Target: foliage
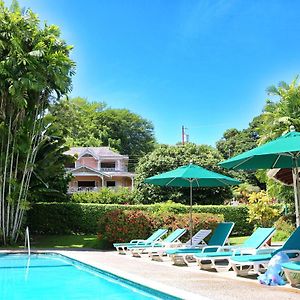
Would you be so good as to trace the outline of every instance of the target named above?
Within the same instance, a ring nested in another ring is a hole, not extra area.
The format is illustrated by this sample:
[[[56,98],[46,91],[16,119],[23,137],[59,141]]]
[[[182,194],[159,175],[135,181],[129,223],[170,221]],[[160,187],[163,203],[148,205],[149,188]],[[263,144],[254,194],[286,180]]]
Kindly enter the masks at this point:
[[[160,145],[152,152],[141,159],[138,164],[136,171],[135,185],[137,192],[138,201],[145,204],[159,202],[161,202],[167,199],[178,202],[185,203],[189,203],[189,189],[185,188],[162,187],[143,183],[144,179],[151,176],[174,169],[180,166],[188,164],[192,161],[194,163],[214,171],[228,175],[227,171],[218,167],[217,164],[221,159],[221,155],[213,148],[206,145],[198,145],[187,143],[188,144],[174,146]],[[231,190],[227,187],[220,188],[193,188],[193,203],[213,204],[221,204],[224,200],[232,197]]]
[[[283,241],[287,240],[294,231],[295,229],[291,222],[284,217],[281,217],[275,222],[274,227],[276,228],[276,232],[274,236],[274,240],[277,241]]]
[[[276,208],[274,208],[270,205],[273,204],[271,200],[265,191],[261,191],[256,193],[256,192],[252,193],[249,197],[249,222],[255,224],[255,226],[260,227],[270,227],[273,225],[274,221],[279,214],[279,210]]]
[[[242,130],[233,129],[229,129],[224,132],[223,136],[216,144],[217,150],[220,152],[224,159],[228,159],[244,152],[252,149],[256,147],[259,136],[257,132],[257,129],[261,122],[261,117],[259,116],[254,118],[247,128]],[[256,176],[255,171],[240,171],[238,172],[232,172],[232,176],[237,178],[247,183],[262,188],[266,188]]]
[[[300,131],[300,85],[298,82],[298,76],[289,84],[283,81],[280,82],[276,88],[276,86],[272,86],[267,89],[268,95],[273,97],[274,100],[270,99],[267,99],[266,104],[263,111],[262,118],[262,122],[259,128],[260,140],[260,144],[278,137],[284,133],[288,132],[291,125],[293,125],[297,131]]]
[[[38,202],[42,196],[45,202],[53,202],[53,200],[57,201],[66,202],[69,198],[67,194],[68,184],[71,179],[71,175],[66,173],[64,166],[74,161],[74,157],[63,154],[69,149],[65,145],[64,139],[55,135],[50,131],[48,135],[46,136],[37,153],[35,164],[35,168],[32,175],[29,189],[30,193],[29,198],[30,202]]]
[[[77,203],[88,203],[109,204],[135,204],[136,200],[135,199],[135,192],[128,188],[119,188],[115,190],[108,188],[103,187],[101,190],[93,192],[90,191],[84,192],[73,193],[71,197],[71,201]]]
[[[293,125],[298,132],[300,129],[300,85],[298,82],[298,76],[289,84],[283,81],[281,81],[276,88],[276,86],[272,86],[267,89],[267,93],[272,98],[267,99],[261,118],[260,124],[257,128],[260,136],[259,143],[261,144],[274,139],[289,131],[291,125]],[[279,199],[292,203],[294,202],[293,190],[291,188],[269,179],[266,179],[267,189],[270,194]],[[262,175],[266,171],[261,171]]]
[[[87,99],[79,97],[70,99],[63,99],[51,107],[50,111],[55,123],[60,129],[65,134],[68,146],[109,146],[122,154],[127,154],[135,162],[143,155],[153,150],[155,142],[152,123],[138,115],[126,109],[111,109],[107,108],[105,103],[101,102],[88,102]]]
[[[95,234],[97,231],[97,223],[102,215],[109,211],[118,209],[123,210],[141,210],[156,214],[158,211],[160,215],[176,214],[174,215],[184,214],[189,212],[189,207],[181,204],[168,204],[169,210],[167,211],[163,208],[159,210],[159,204],[149,205],[125,205],[103,204],[90,204],[68,203],[35,203],[27,213],[27,223],[32,233],[47,234],[78,233],[90,233]],[[193,207],[193,214],[200,213],[207,213],[224,216],[224,221],[231,221],[235,223],[233,231],[233,235],[248,235],[252,233],[253,229],[253,225],[248,222],[248,207],[243,205],[237,206],[219,205],[209,205],[201,206],[197,205]]]
[[[98,224],[99,228],[98,233],[98,238],[108,243],[119,242],[126,242],[135,239],[145,239],[152,232],[160,228],[165,228],[173,231],[179,228],[189,228],[189,214],[160,213],[156,212],[156,213],[145,212],[138,210],[131,211],[121,210],[114,210],[106,213],[100,217]],[[194,233],[201,229],[214,229],[219,222],[223,221],[223,217],[217,215],[201,213],[193,214],[193,223]],[[183,241],[188,239],[188,236],[182,239]]]
[[[241,183],[240,185],[233,188],[233,193],[235,200],[236,200],[241,203],[245,203],[244,204],[248,203],[251,193],[260,191],[260,189],[258,186],[254,186],[248,183]]]
[[[30,10],[22,12],[15,3],[12,7],[12,11],[8,10],[1,0],[0,5],[0,134],[0,191],[0,207],[2,240],[4,244],[14,242],[18,237],[23,218],[24,212],[29,206],[27,198],[31,177],[36,168],[35,162],[38,152],[45,144],[48,129],[44,121],[44,116],[50,102],[69,92],[71,87],[71,77],[74,73],[74,63],[68,58],[72,47],[67,45],[60,37],[59,27],[52,25],[40,25],[38,17]]]
[[[136,164],[140,157],[152,151],[154,147],[155,140],[153,131],[154,129],[151,122],[126,109],[106,109],[97,115],[97,124],[99,124],[100,128],[108,134],[102,136],[102,141],[104,145],[110,145],[116,149],[122,154],[128,154],[130,158],[129,167],[133,164],[132,163]]]
[[[99,217],[98,228],[98,238],[108,243],[119,242],[125,242],[129,241],[133,239],[144,239],[148,236],[151,231],[151,223],[148,214],[142,211],[138,210],[129,211],[121,210],[113,210],[106,213]]]

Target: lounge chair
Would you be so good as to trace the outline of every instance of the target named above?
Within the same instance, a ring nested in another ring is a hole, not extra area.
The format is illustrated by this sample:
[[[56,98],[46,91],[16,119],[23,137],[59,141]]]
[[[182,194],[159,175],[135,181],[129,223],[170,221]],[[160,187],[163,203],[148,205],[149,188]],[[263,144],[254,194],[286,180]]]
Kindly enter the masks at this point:
[[[289,282],[292,286],[295,286],[300,285],[300,262],[299,262],[291,261],[293,262],[289,262],[282,264],[282,267],[284,271],[286,277]]]
[[[264,272],[266,268],[269,261],[274,255],[281,251],[286,253],[289,257],[290,261],[294,261],[300,260],[300,228],[299,226],[287,240],[281,248],[277,249],[271,248],[261,253],[261,252],[256,253],[256,255],[245,255],[232,257],[230,260],[232,267],[237,274],[242,276],[250,274],[249,272],[259,273]]]
[[[219,246],[224,246],[227,241],[230,234],[234,226],[234,222],[224,222],[219,224],[214,231],[207,244],[201,245],[197,248],[193,248],[189,247],[184,249],[171,249],[166,251],[166,254],[169,255],[174,265],[182,266],[187,265],[191,262],[195,262],[196,261],[193,255],[198,253],[202,253],[204,251],[208,252],[212,252],[217,250]]]
[[[159,229],[156,231],[150,236],[145,240],[139,239],[129,241],[131,242],[125,243],[114,243],[113,246],[115,247],[119,254],[126,254],[126,249],[127,251],[128,247],[135,245],[150,245],[154,242],[156,242],[160,241],[162,236],[166,234],[168,230],[166,229]]]
[[[267,241],[271,238],[275,231],[275,228],[257,228],[254,232],[242,245],[238,246],[224,246],[220,247],[214,252],[209,252],[204,250],[202,253],[196,254],[194,255],[199,265],[200,269],[214,269],[218,271],[224,270],[228,270],[232,267],[229,261],[232,256],[240,256],[243,254],[256,254],[259,248],[265,245],[267,246]]]
[[[186,229],[177,229],[173,232],[161,242],[154,242],[150,244],[144,245],[134,245],[130,246],[127,248],[131,253],[134,257],[140,257],[140,254],[144,253],[148,253],[149,249],[156,247],[158,248],[174,246],[178,246],[182,244],[179,239],[186,233]]]
[[[177,246],[176,249],[195,249],[200,247],[199,243],[200,244],[205,245],[207,244],[203,240],[211,233],[211,229],[207,230],[201,229],[194,235],[193,235],[192,239],[188,240],[185,244],[183,244],[178,248]],[[149,257],[153,260],[162,262],[163,260],[163,256],[166,256],[166,251],[169,250],[173,249],[174,251],[174,247],[163,247],[162,249],[156,248],[155,247],[150,250],[149,251]]]

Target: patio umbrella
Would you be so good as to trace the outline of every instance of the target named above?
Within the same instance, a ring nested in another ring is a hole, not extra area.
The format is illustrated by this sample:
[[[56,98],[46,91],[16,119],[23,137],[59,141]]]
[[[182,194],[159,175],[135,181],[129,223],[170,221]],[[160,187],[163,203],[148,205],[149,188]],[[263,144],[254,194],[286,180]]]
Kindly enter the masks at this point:
[[[178,168],[174,170],[170,171],[154,176],[145,179],[145,182],[150,184],[162,186],[179,187],[189,187],[190,189],[190,239],[192,244],[193,229],[192,216],[192,191],[193,187],[222,187],[230,185],[236,185],[240,183],[238,180],[213,172],[199,166],[190,163],[190,164]]]
[[[230,169],[238,169],[251,170],[262,169],[285,168],[290,168],[293,172],[293,182],[295,198],[296,222],[297,226],[299,226],[299,179],[298,168],[300,161],[300,133],[295,131],[291,127],[291,132],[288,133],[272,141],[251,150],[243,153],[220,163],[222,167]]]
[[[272,179],[285,185],[289,186],[293,186],[293,174],[292,169],[288,168],[279,168],[277,169],[271,169],[267,172],[267,176]]]

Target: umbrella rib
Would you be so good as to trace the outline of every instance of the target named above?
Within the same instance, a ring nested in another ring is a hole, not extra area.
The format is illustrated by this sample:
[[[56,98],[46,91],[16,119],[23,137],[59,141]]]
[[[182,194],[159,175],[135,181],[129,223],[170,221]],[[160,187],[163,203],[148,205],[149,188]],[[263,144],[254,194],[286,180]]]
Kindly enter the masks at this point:
[[[252,156],[251,156],[246,159],[237,164],[236,166],[232,167],[232,169],[234,169],[238,168],[238,167],[246,162],[252,158]]]
[[[274,163],[272,164],[271,168],[273,169],[280,158],[281,156],[281,154],[279,154],[276,159]]]
[[[175,177],[171,179],[166,185],[167,186],[169,186],[172,182],[178,178],[180,177]]]
[[[216,179],[227,186],[229,186],[229,184],[225,181],[224,181],[221,179]]]

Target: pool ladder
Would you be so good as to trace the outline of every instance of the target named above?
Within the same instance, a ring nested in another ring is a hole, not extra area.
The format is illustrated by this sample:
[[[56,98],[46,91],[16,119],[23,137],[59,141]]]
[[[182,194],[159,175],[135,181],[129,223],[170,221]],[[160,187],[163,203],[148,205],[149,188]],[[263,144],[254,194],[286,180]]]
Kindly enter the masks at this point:
[[[31,253],[30,240],[29,229],[27,225],[25,232],[25,250],[27,246],[28,253],[28,255],[29,257]]]

